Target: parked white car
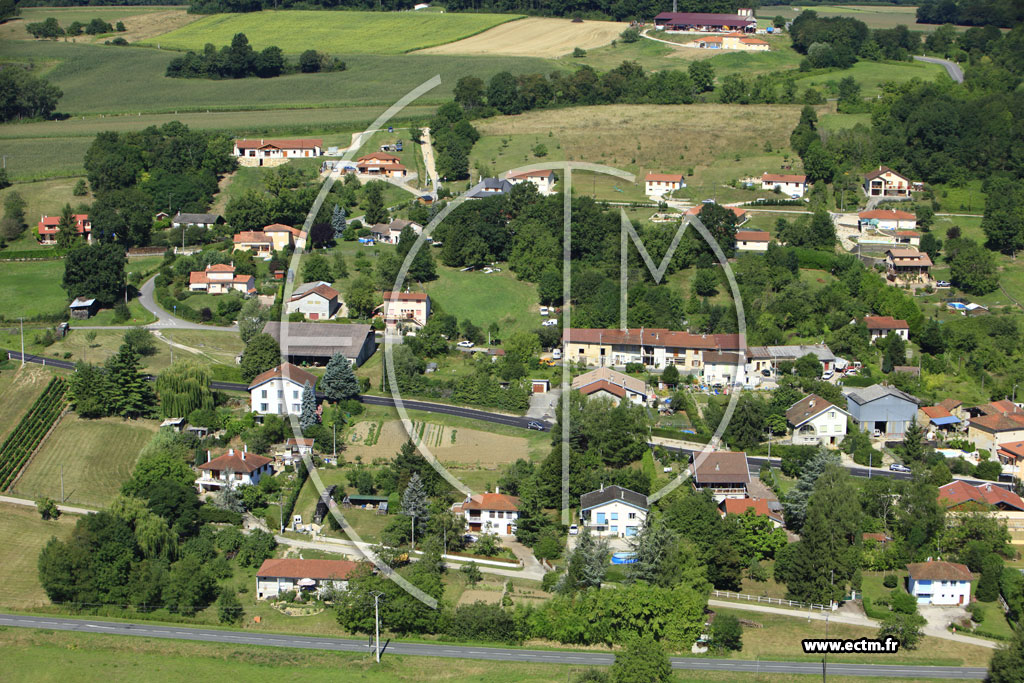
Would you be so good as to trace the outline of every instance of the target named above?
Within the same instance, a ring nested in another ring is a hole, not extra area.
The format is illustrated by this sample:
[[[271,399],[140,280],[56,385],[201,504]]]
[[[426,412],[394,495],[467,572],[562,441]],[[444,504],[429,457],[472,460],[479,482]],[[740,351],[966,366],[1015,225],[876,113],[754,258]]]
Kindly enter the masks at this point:
[[[552,351],[552,357],[554,360],[558,360],[562,358],[562,353],[560,349],[557,348]]]
[[[539,310],[539,313],[544,316],[548,316],[549,310],[547,306],[541,306]]]
[[[471,341],[465,340],[463,341],[458,342],[457,346],[463,348],[473,348],[475,344]]]
[[[548,327],[552,326],[556,326],[558,324],[558,320],[556,319],[548,319],[542,322],[542,326]]]
[[[569,528],[569,535],[578,535],[579,531],[578,525],[574,524],[572,524]]]

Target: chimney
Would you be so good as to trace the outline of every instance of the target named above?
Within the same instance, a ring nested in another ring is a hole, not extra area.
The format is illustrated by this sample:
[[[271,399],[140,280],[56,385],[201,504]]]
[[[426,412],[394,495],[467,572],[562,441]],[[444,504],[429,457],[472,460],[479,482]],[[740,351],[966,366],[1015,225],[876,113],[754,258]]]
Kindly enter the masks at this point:
[[[241,454],[241,458],[244,462],[246,459],[246,452],[243,451],[242,456]]]
[[[815,406],[815,400],[813,399],[812,398],[809,402],[809,407],[812,408]]]
[[[602,493],[604,489],[603,482],[601,482],[600,486],[600,490]]]
[[[212,456],[210,450],[208,450],[207,453],[207,458],[206,462],[210,462],[212,460]]]
[[[234,454],[233,448],[229,448],[228,454],[229,456],[233,456]]]
[[[495,494],[500,494],[500,488],[501,487],[497,486],[495,488]]]

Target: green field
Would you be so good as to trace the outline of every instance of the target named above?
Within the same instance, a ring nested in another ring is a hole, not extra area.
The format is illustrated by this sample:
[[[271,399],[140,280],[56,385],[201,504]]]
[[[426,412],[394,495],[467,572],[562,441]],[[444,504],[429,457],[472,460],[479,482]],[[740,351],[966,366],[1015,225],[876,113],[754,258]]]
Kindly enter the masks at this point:
[[[931,81],[937,78],[944,80],[950,78],[942,65],[922,62],[881,62],[859,61],[850,68],[826,73],[810,75],[796,80],[801,89],[812,86],[819,87],[824,86],[830,91],[836,88],[839,81],[848,76],[852,76],[860,84],[864,97],[880,94],[882,84],[888,82],[905,82],[915,78]]]
[[[438,265],[438,280],[427,284],[426,288],[432,302],[438,309],[455,316],[460,320],[470,320],[485,331],[493,321],[499,325],[501,336],[507,338],[510,334],[521,331],[532,331],[538,327],[542,319],[537,312],[538,308],[536,285],[516,278],[507,268],[503,268],[501,273],[464,272]]]
[[[0,191],[0,203],[11,193],[18,193],[26,203],[25,212],[27,227],[20,237],[9,243],[9,248],[16,250],[34,249],[39,246],[37,239],[37,222],[42,215],[58,215],[65,204],[77,207],[83,203],[91,203],[91,196],[74,197],[73,189],[78,179],[70,178],[59,178],[50,180],[31,182],[16,182],[10,187]],[[14,180],[21,176],[15,161],[19,157],[8,157],[8,171]],[[48,141],[40,141],[36,148],[43,149],[48,145]],[[0,147],[4,147],[7,140],[0,140]],[[0,263],[0,273],[4,267]]]
[[[12,489],[14,495],[35,499],[45,496],[59,501],[61,493],[61,473],[63,472],[65,500],[70,504],[101,506],[109,504],[120,490],[121,484],[130,476],[139,453],[155,432],[158,423],[150,421],[125,421],[119,418],[84,420],[69,412],[60,421],[55,429],[44,441]]]
[[[6,319],[15,319],[20,316],[31,317],[42,314],[59,314],[67,304],[68,298],[61,285],[64,271],[63,261],[59,260],[30,262],[0,262],[0,309]]]
[[[285,54],[297,54],[309,48],[335,55],[340,52],[355,54],[398,54],[457,41],[520,17],[516,15],[355,12],[332,12],[289,10],[283,12],[267,11],[238,14],[221,14],[205,17],[182,28],[152,39],[149,43],[163,48],[201,50],[205,44],[229,45],[235,33],[245,33],[251,46],[257,50],[276,44]]]
[[[875,5],[867,6],[845,5],[816,5],[809,8],[782,6],[767,6],[759,8],[756,12],[758,19],[771,19],[776,16],[781,16],[788,21],[792,20],[804,9],[812,9],[823,17],[841,16],[854,18],[864,22],[869,28],[890,29],[902,24],[913,30],[930,32],[936,29],[936,25],[916,24],[916,7],[903,5]]]
[[[66,515],[55,521],[43,521],[35,508],[17,505],[0,504],[0,536],[4,540],[0,547],[0,566],[4,567],[4,589],[0,597],[0,605],[9,608],[25,609],[50,603],[37,578],[37,560],[40,550],[51,537],[57,536],[63,539],[69,535],[76,520],[75,516]],[[6,659],[7,648],[0,644]],[[9,675],[9,671],[4,673],[4,679]]]

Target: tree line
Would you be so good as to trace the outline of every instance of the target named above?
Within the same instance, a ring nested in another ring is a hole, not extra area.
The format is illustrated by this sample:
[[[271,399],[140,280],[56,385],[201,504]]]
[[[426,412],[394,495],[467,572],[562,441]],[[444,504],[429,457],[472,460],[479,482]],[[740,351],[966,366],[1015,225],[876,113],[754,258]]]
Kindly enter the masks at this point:
[[[27,69],[17,65],[10,65],[0,71],[0,92],[4,95],[0,100],[0,122],[30,118],[49,118],[55,110],[58,102],[63,95],[61,90],[44,79],[31,75]]]
[[[167,67],[166,76],[173,78],[185,78],[234,79],[250,77],[270,78],[289,73],[310,73],[346,70],[345,62],[309,49],[302,53],[297,63],[289,63],[278,46],[268,46],[258,53],[251,47],[245,34],[239,32],[233,38],[230,46],[222,46],[219,51],[213,44],[207,43],[201,53],[189,51],[183,56],[174,58]]]
[[[100,18],[95,18],[86,23],[74,20],[66,29],[60,26],[56,18],[50,17],[41,22],[30,23],[26,25],[27,32],[36,38],[42,38],[55,39],[65,35],[75,37],[83,34],[90,35],[97,35],[116,32],[123,32],[127,30],[123,22],[119,21],[114,25]]]
[[[1019,2],[1011,0],[924,0],[917,9],[916,16],[918,23],[929,24],[953,24],[971,26],[994,26],[1004,28],[1010,28],[1024,21],[1024,9]]]

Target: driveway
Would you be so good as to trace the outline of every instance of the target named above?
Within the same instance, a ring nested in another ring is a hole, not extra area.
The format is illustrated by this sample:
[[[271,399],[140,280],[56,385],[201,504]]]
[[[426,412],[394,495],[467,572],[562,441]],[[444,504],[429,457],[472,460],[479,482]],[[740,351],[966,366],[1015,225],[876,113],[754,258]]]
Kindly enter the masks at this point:
[[[140,289],[139,301],[142,306],[157,317],[157,322],[144,326],[151,330],[164,329],[191,330],[214,330],[237,331],[238,327],[237,323],[229,327],[225,326],[216,326],[193,323],[177,317],[166,311],[156,303],[154,296],[155,284],[155,276],[144,283]]]
[[[550,389],[548,392],[540,394],[535,393],[530,396],[529,407],[526,414],[526,418],[553,421],[555,419],[558,402],[561,395],[561,387]]]

